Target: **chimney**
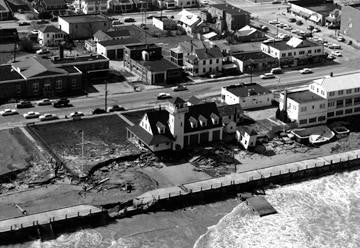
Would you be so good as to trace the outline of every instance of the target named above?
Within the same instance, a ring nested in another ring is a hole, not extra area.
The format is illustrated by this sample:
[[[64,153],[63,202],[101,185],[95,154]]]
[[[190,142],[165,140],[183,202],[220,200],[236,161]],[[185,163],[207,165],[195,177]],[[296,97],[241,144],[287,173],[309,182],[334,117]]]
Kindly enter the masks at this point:
[[[59,55],[61,61],[64,57],[64,48],[62,44],[60,44],[59,47]]]

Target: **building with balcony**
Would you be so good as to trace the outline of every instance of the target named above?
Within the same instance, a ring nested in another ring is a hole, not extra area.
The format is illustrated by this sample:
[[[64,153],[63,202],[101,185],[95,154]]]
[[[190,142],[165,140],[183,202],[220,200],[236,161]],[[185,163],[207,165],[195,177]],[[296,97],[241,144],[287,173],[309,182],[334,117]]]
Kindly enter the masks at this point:
[[[258,84],[254,83],[246,84],[242,83],[242,84],[226,86],[227,87],[222,87],[221,92],[221,101],[229,105],[236,104],[240,105],[242,109],[250,109],[262,107],[271,106],[274,98],[273,93],[269,90]]]
[[[196,146],[200,144],[205,144],[209,142],[218,141],[222,140],[222,122],[215,102],[203,102],[190,106],[182,99],[178,97],[170,100],[164,109],[162,108],[146,112],[140,122],[136,125],[127,128],[127,136],[129,140],[142,144],[153,151],[172,150],[180,150],[189,147]]]
[[[322,44],[312,41],[306,39],[302,39],[294,37],[287,41],[281,40],[275,40],[261,43],[261,51],[277,59],[280,65],[284,65],[295,66],[317,63],[323,61],[324,55],[324,48]]]

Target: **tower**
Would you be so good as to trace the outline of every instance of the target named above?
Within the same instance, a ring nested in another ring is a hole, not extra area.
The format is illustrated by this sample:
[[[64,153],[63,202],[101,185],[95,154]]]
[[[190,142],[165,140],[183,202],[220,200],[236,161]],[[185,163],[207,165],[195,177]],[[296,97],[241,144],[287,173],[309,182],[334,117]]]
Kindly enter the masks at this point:
[[[172,99],[170,100],[168,106],[167,104],[166,108],[169,113],[169,127],[170,131],[176,140],[173,143],[173,150],[181,150],[184,146],[184,134],[185,118],[185,114],[188,112],[188,108],[185,101],[181,98],[177,97],[178,98]]]

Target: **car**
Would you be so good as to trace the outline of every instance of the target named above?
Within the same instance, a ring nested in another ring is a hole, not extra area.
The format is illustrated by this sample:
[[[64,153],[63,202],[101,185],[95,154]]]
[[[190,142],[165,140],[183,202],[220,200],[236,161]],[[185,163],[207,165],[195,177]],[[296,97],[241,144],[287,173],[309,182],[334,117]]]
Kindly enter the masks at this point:
[[[33,107],[33,104],[29,101],[21,101],[15,106],[18,108],[29,108]]]
[[[331,54],[330,54],[327,56],[327,60],[333,60],[337,58],[333,55]]]
[[[49,50],[45,48],[42,48],[38,50],[37,49],[36,54],[40,55],[43,54],[51,53],[50,52]]]
[[[40,115],[39,118],[40,121],[47,121],[59,119],[57,115],[55,114],[45,113],[47,114]]]
[[[102,114],[107,113],[106,110],[99,108],[97,108],[93,110],[92,113],[94,115]]]
[[[272,20],[268,22],[270,23],[269,24],[275,25],[273,24],[279,24],[279,21],[277,20]]]
[[[122,106],[116,105],[112,105],[114,106],[108,107],[107,111],[110,112],[114,112],[127,110]]]
[[[116,27],[117,26],[121,26],[119,25],[124,24],[122,22],[118,20],[115,20],[112,22],[112,26]]]
[[[282,74],[282,69],[279,67],[275,68],[272,68],[270,72],[272,74]]]
[[[70,100],[66,98],[62,98],[58,100],[53,103],[53,106],[57,108],[60,107],[66,107],[70,105]]]
[[[275,75],[272,73],[266,73],[262,75],[260,75],[261,80],[262,79],[270,79],[275,78]]]
[[[168,93],[159,93],[157,97],[158,101],[159,100],[169,99],[173,97]]]
[[[174,92],[180,91],[184,91],[189,89],[185,86],[183,85],[179,85],[177,86],[176,86],[172,88]]]
[[[296,24],[300,26],[301,25],[303,25],[303,22],[301,20],[297,20],[296,23]]]
[[[50,22],[48,21],[43,19],[36,22],[38,24],[47,24]]]
[[[292,29],[293,28],[289,25],[288,25],[284,27],[284,31],[285,30],[291,31]]]
[[[261,28],[261,30],[265,32],[269,30],[270,29],[266,26],[261,25],[263,26],[259,27]]]
[[[275,27],[281,28],[285,27],[285,24],[281,23],[279,23],[275,25],[277,26]]]
[[[342,42],[346,41],[345,40],[345,38],[341,36],[338,36],[337,39],[337,41]]]
[[[126,18],[125,17],[124,22],[128,22],[126,23],[131,22],[136,22],[134,18]]]
[[[347,44],[350,45],[352,45],[352,41],[350,40],[348,40]]]
[[[292,23],[295,23],[297,20],[294,18],[289,18],[288,21]]]
[[[31,112],[24,113],[23,116],[25,119],[30,119],[37,118],[41,115],[40,114],[39,112],[29,111]]]
[[[314,33],[322,32],[321,31],[321,30],[317,28],[315,28],[311,31]]]
[[[335,44],[330,44],[329,43],[328,48],[333,49],[341,49],[341,46],[337,44],[333,43]]]
[[[333,55],[337,57],[342,57],[342,54],[338,51],[333,51],[332,50],[331,55]]]
[[[78,118],[83,116],[85,115],[81,112],[79,112],[75,111],[75,112],[70,113],[69,117],[72,118]]]
[[[299,73],[304,74],[308,74],[312,73],[312,70],[308,68],[305,68],[299,71],[301,72]]]
[[[340,27],[340,25],[336,25],[332,24],[328,26],[328,29],[339,29]]]
[[[307,28],[307,30],[311,31],[315,28],[314,27],[313,25],[309,25]]]
[[[37,105],[40,106],[51,105],[52,103],[50,99],[44,98],[46,99],[43,99],[37,102]]]
[[[304,32],[302,35],[302,36],[307,37],[312,37],[313,36],[311,32]]]
[[[28,26],[31,24],[28,22],[19,22],[19,24],[17,25],[22,26]]]
[[[5,116],[15,115],[18,114],[17,110],[13,109],[4,109],[6,110],[0,111],[0,115]]]
[[[299,32],[299,30],[293,29],[292,28],[291,33],[296,34],[300,33]]]

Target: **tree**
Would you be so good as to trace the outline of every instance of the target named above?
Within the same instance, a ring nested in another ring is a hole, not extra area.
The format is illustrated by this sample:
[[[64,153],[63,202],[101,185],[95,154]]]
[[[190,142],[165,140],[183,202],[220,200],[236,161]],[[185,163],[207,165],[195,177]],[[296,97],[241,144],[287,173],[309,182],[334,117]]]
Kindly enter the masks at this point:
[[[23,51],[32,53],[33,51],[34,53],[34,44],[30,39],[26,37],[27,38],[22,38],[19,42],[20,49]]]

